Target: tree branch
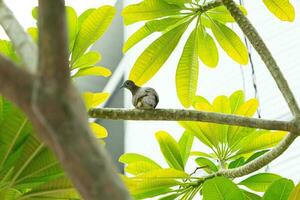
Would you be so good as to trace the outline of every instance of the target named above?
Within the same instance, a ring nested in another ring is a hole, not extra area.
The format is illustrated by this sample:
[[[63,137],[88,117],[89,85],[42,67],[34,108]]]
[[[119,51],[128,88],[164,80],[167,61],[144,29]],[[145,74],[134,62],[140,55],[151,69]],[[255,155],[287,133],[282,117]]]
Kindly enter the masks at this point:
[[[3,28],[8,36],[11,40],[17,52],[25,66],[26,67],[32,72],[35,72],[37,68],[37,62],[38,58],[37,47],[32,40],[24,30],[11,11],[5,4],[2,0],[0,0],[0,23]]]
[[[193,110],[173,109],[161,109],[147,110],[129,109],[107,108],[103,108],[99,109],[91,109],[88,113],[91,118],[96,118],[118,120],[144,120],[177,121],[198,121],[215,123],[241,126],[257,128],[271,130],[296,131],[297,127],[293,122],[270,120],[258,119],[247,117],[240,116],[236,115],[225,114],[210,112],[197,111]]]
[[[14,63],[1,55],[0,56],[0,92],[6,97],[14,102],[19,106],[26,110],[30,109],[31,95],[33,88],[33,76],[26,71],[17,67]]]
[[[47,83],[49,80],[53,80],[60,84],[59,88],[65,86],[69,79],[68,52],[66,24],[65,19],[66,19],[64,1],[62,0],[39,0],[39,18],[38,22],[39,30],[39,71],[42,77],[41,81],[45,80]]]
[[[220,1],[222,0],[214,0],[216,1],[211,1],[206,3],[203,5],[201,5],[199,9],[200,9],[200,12],[205,12],[209,10],[220,6],[224,4]]]
[[[300,110],[296,100],[293,93],[289,87],[288,83],[284,77],[281,71],[271,53],[262,39],[256,30],[251,23],[243,14],[233,0],[221,0],[225,6],[229,11],[242,30],[249,40],[260,56],[264,62],[268,69],[272,75],[277,85],[285,99],[290,109],[294,116],[300,116]]]

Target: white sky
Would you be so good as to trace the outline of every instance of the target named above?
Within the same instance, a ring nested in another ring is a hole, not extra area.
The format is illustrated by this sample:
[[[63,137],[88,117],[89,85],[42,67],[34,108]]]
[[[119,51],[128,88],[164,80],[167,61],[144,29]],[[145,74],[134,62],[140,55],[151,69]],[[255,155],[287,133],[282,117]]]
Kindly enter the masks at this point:
[[[5,2],[12,11],[24,28],[26,29],[31,26],[35,26],[35,22],[31,15],[31,11],[33,7],[37,6],[38,2],[37,0],[5,0]],[[65,0],[66,4],[67,5],[71,6],[76,10],[77,14],[79,14],[89,8],[96,8],[102,6],[100,5],[108,4],[113,5],[115,2],[115,0]],[[7,39],[7,37],[5,33],[1,27],[0,29],[0,39]]]

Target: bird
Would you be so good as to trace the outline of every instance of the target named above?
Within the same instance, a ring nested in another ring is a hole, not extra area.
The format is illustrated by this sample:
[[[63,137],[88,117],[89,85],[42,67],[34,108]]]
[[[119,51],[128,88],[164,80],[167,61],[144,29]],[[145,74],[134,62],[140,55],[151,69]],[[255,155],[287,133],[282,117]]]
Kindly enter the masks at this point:
[[[120,88],[125,88],[131,91],[132,95],[132,103],[136,109],[155,109],[159,101],[159,97],[157,93],[153,88],[147,87],[140,87],[135,84],[132,80],[126,80],[122,85]]]

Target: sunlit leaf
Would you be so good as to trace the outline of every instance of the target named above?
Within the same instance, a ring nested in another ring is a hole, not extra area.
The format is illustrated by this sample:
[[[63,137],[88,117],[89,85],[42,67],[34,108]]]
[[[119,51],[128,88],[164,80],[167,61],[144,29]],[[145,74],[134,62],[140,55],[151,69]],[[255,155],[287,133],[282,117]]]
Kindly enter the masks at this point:
[[[291,193],[289,197],[289,200],[299,200],[300,198],[300,183],[298,183]]]
[[[69,50],[71,53],[75,40],[75,38],[77,34],[78,29],[77,14],[76,12],[72,7],[68,6],[66,7],[67,25],[68,34],[69,44]]]
[[[83,93],[82,96],[84,100],[87,110],[91,108],[96,107],[100,104],[106,101],[110,95],[109,93],[97,93],[85,92],[87,93]]]
[[[173,137],[166,132],[164,131],[160,131],[155,134],[156,138],[160,146],[161,151],[163,154],[165,159],[169,165],[171,167],[175,169],[182,170],[184,169],[184,166],[180,151],[178,143],[175,141]]]
[[[248,52],[246,47],[237,34],[225,25],[217,21],[213,20],[211,24],[211,28],[216,39],[225,52],[234,60],[240,64],[244,65],[248,63]]]
[[[241,190],[230,180],[224,177],[215,177],[215,178],[208,180],[204,182],[202,190],[203,198],[206,200],[244,200],[244,196]]]
[[[35,27],[31,27],[27,29],[27,33],[31,36],[32,40],[36,43],[38,42],[38,29]]]
[[[78,58],[74,63],[71,68],[72,69],[81,68],[90,67],[94,65],[98,62],[100,61],[101,57],[101,56],[98,52],[92,51],[91,51],[87,53]]]
[[[191,132],[187,131],[185,131],[182,135],[178,142],[179,148],[183,162],[184,166],[185,165],[187,161],[189,156],[190,156],[190,153],[192,146],[194,138],[193,134]]]
[[[180,59],[177,67],[176,74],[176,87],[177,95],[182,105],[187,108],[190,107],[196,94],[198,79],[199,64],[198,63],[197,32],[199,31],[195,30],[190,34],[190,35],[185,45]]]
[[[95,8],[91,8],[86,10],[78,17],[78,30],[82,29],[81,28],[82,23],[83,23],[88,16],[94,11],[96,10]]]
[[[185,23],[167,32],[160,37],[144,50],[144,51],[139,57],[132,68],[129,77],[130,80],[134,81],[137,85],[141,86],[142,85],[151,79],[167,60],[172,52],[175,48],[181,37],[187,27],[188,23]]]
[[[93,67],[86,67],[82,69],[80,69],[77,73],[72,76],[74,78],[84,76],[102,76],[107,77],[111,75],[111,71],[108,69],[104,67],[99,66],[95,66]]]
[[[92,123],[90,123],[90,127],[94,134],[96,138],[103,139],[101,138],[106,138],[108,134],[107,129],[102,126],[94,122]]]
[[[290,2],[289,0],[263,0],[264,3],[269,10],[271,12],[282,21],[287,21],[291,22],[294,21],[295,17],[295,10],[293,6]]]
[[[125,167],[125,172],[129,173],[133,175],[136,175],[144,173],[155,170],[156,170],[161,168],[157,166],[152,164],[152,163],[144,161],[136,161],[138,162],[134,162],[129,164]]]
[[[0,54],[1,54],[9,58],[14,61],[18,61],[19,60],[17,55],[15,51],[11,42],[6,40],[1,40],[0,38]]]
[[[225,6],[219,6],[208,10],[206,13],[206,14],[212,18],[221,22],[227,23],[228,22],[235,22],[234,18],[232,17],[230,13],[226,8]],[[243,6],[239,6],[244,15],[247,15],[247,11],[246,10]]]
[[[141,2],[136,4],[130,5],[124,8],[122,12],[122,16],[124,17],[124,21],[126,25],[127,25],[140,21],[154,19],[166,16],[178,15],[179,14],[181,10],[180,6],[174,5],[169,4],[162,0],[145,0]]]
[[[263,198],[258,195],[247,191],[243,190],[243,195],[244,193],[245,200],[260,200]]]
[[[209,67],[216,67],[219,59],[218,50],[215,43],[213,39],[206,31],[204,27],[200,26],[199,25],[198,38],[198,53],[199,57],[203,63]]]
[[[106,5],[108,6],[103,6],[91,12],[85,19],[82,23],[80,27],[79,32],[76,38],[73,49],[71,63],[74,63],[87,49],[90,45],[91,45],[102,36],[107,29],[111,23],[115,14],[116,11],[114,7],[110,6]]]
[[[273,199],[280,200],[288,200],[289,196],[292,191],[294,187],[294,185],[293,181],[283,178],[280,179],[275,181],[269,186],[264,195],[262,199],[265,200],[275,200]],[[274,198],[275,197],[277,198]]]
[[[139,154],[133,153],[125,153],[127,154],[123,154],[119,159],[119,163],[120,162],[127,164],[133,163],[135,162],[139,162],[141,161],[150,163],[155,166],[159,168],[161,168],[156,162],[149,158]]]
[[[254,175],[247,178],[239,183],[239,185],[243,185],[255,191],[260,192],[265,192],[268,187],[275,181],[282,178],[278,175],[277,174],[267,173],[260,173],[255,175]]]

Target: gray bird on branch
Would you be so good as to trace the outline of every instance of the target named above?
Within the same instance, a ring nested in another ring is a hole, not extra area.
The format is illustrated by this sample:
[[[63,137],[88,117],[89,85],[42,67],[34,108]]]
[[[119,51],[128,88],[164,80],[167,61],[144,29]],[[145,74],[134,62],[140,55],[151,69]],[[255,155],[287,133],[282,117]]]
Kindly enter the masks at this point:
[[[126,81],[125,81],[121,87],[121,88],[125,88],[131,91],[132,95],[132,103],[136,109],[155,109],[159,101],[159,98],[157,93],[153,88],[147,87],[140,87],[136,85],[133,81],[129,80],[128,80]]]

